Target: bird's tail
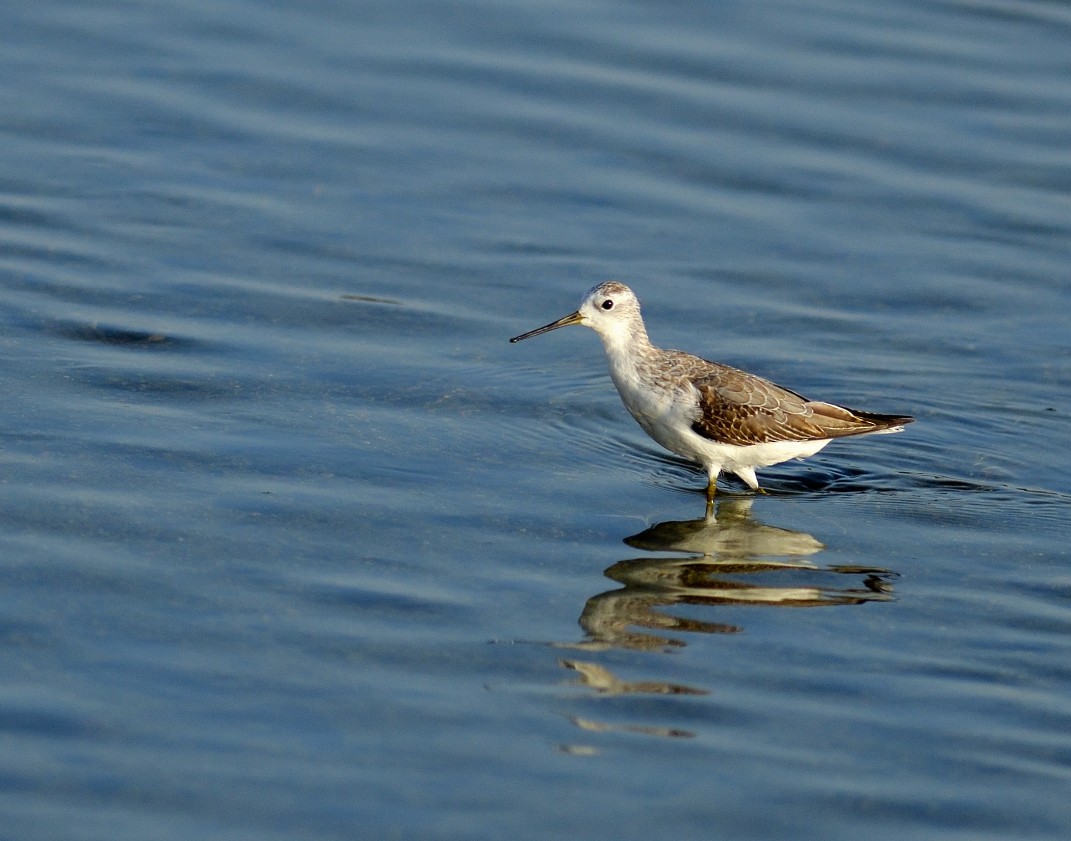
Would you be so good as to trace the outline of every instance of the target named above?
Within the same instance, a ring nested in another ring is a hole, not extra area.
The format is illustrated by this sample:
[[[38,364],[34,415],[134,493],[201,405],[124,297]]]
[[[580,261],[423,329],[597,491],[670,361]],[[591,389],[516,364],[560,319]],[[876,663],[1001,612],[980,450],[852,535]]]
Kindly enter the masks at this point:
[[[914,418],[910,416],[901,416],[875,413],[856,410],[851,411],[858,418],[874,425],[871,434],[883,434],[894,433],[903,431],[905,425],[914,422]]]

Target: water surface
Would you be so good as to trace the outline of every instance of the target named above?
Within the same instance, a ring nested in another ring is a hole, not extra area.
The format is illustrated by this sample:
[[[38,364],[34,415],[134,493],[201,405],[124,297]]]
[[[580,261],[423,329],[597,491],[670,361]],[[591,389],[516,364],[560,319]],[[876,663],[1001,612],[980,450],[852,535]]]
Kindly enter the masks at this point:
[[[0,805],[12,838],[585,838],[1065,838],[1071,823],[1071,575],[1068,571],[1069,287],[1071,14],[1049,3],[419,3],[75,3],[52,0],[5,15],[0,180],[0,371],[7,399],[0,403]],[[810,396],[919,418],[904,434],[834,444],[812,459],[759,472],[767,496],[728,480],[714,519],[703,518],[703,475],[650,442],[618,403],[595,335],[575,328],[511,347],[505,339],[572,311],[588,286],[613,276],[638,291],[653,340],[755,371]]]

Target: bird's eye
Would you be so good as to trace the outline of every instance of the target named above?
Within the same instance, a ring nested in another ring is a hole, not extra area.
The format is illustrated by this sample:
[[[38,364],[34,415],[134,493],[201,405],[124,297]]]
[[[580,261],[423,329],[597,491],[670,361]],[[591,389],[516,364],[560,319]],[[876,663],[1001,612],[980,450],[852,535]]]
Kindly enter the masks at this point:
[[[610,299],[607,299],[602,302],[601,307],[602,309],[607,311],[611,310],[614,306],[614,302]]]

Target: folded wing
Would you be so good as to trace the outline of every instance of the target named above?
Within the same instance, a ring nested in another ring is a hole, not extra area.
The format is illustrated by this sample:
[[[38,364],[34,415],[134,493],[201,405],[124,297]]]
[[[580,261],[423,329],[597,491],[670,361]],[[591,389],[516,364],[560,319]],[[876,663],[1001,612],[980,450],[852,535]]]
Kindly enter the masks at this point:
[[[810,401],[798,394],[764,379],[730,367],[712,364],[718,370],[691,381],[699,396],[699,415],[691,426],[697,434],[718,442],[742,446],[782,441],[810,441],[881,432],[895,432],[914,419],[906,416],[887,415],[853,410],[824,402]]]

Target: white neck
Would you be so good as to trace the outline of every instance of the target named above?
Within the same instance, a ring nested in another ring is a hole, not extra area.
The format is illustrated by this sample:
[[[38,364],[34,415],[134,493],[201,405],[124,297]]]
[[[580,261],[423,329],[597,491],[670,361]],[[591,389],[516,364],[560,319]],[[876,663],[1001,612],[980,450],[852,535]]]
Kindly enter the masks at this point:
[[[625,384],[633,384],[639,381],[637,362],[653,349],[642,321],[637,319],[633,321],[613,324],[612,329],[598,331],[608,359],[611,376],[620,391]]]

